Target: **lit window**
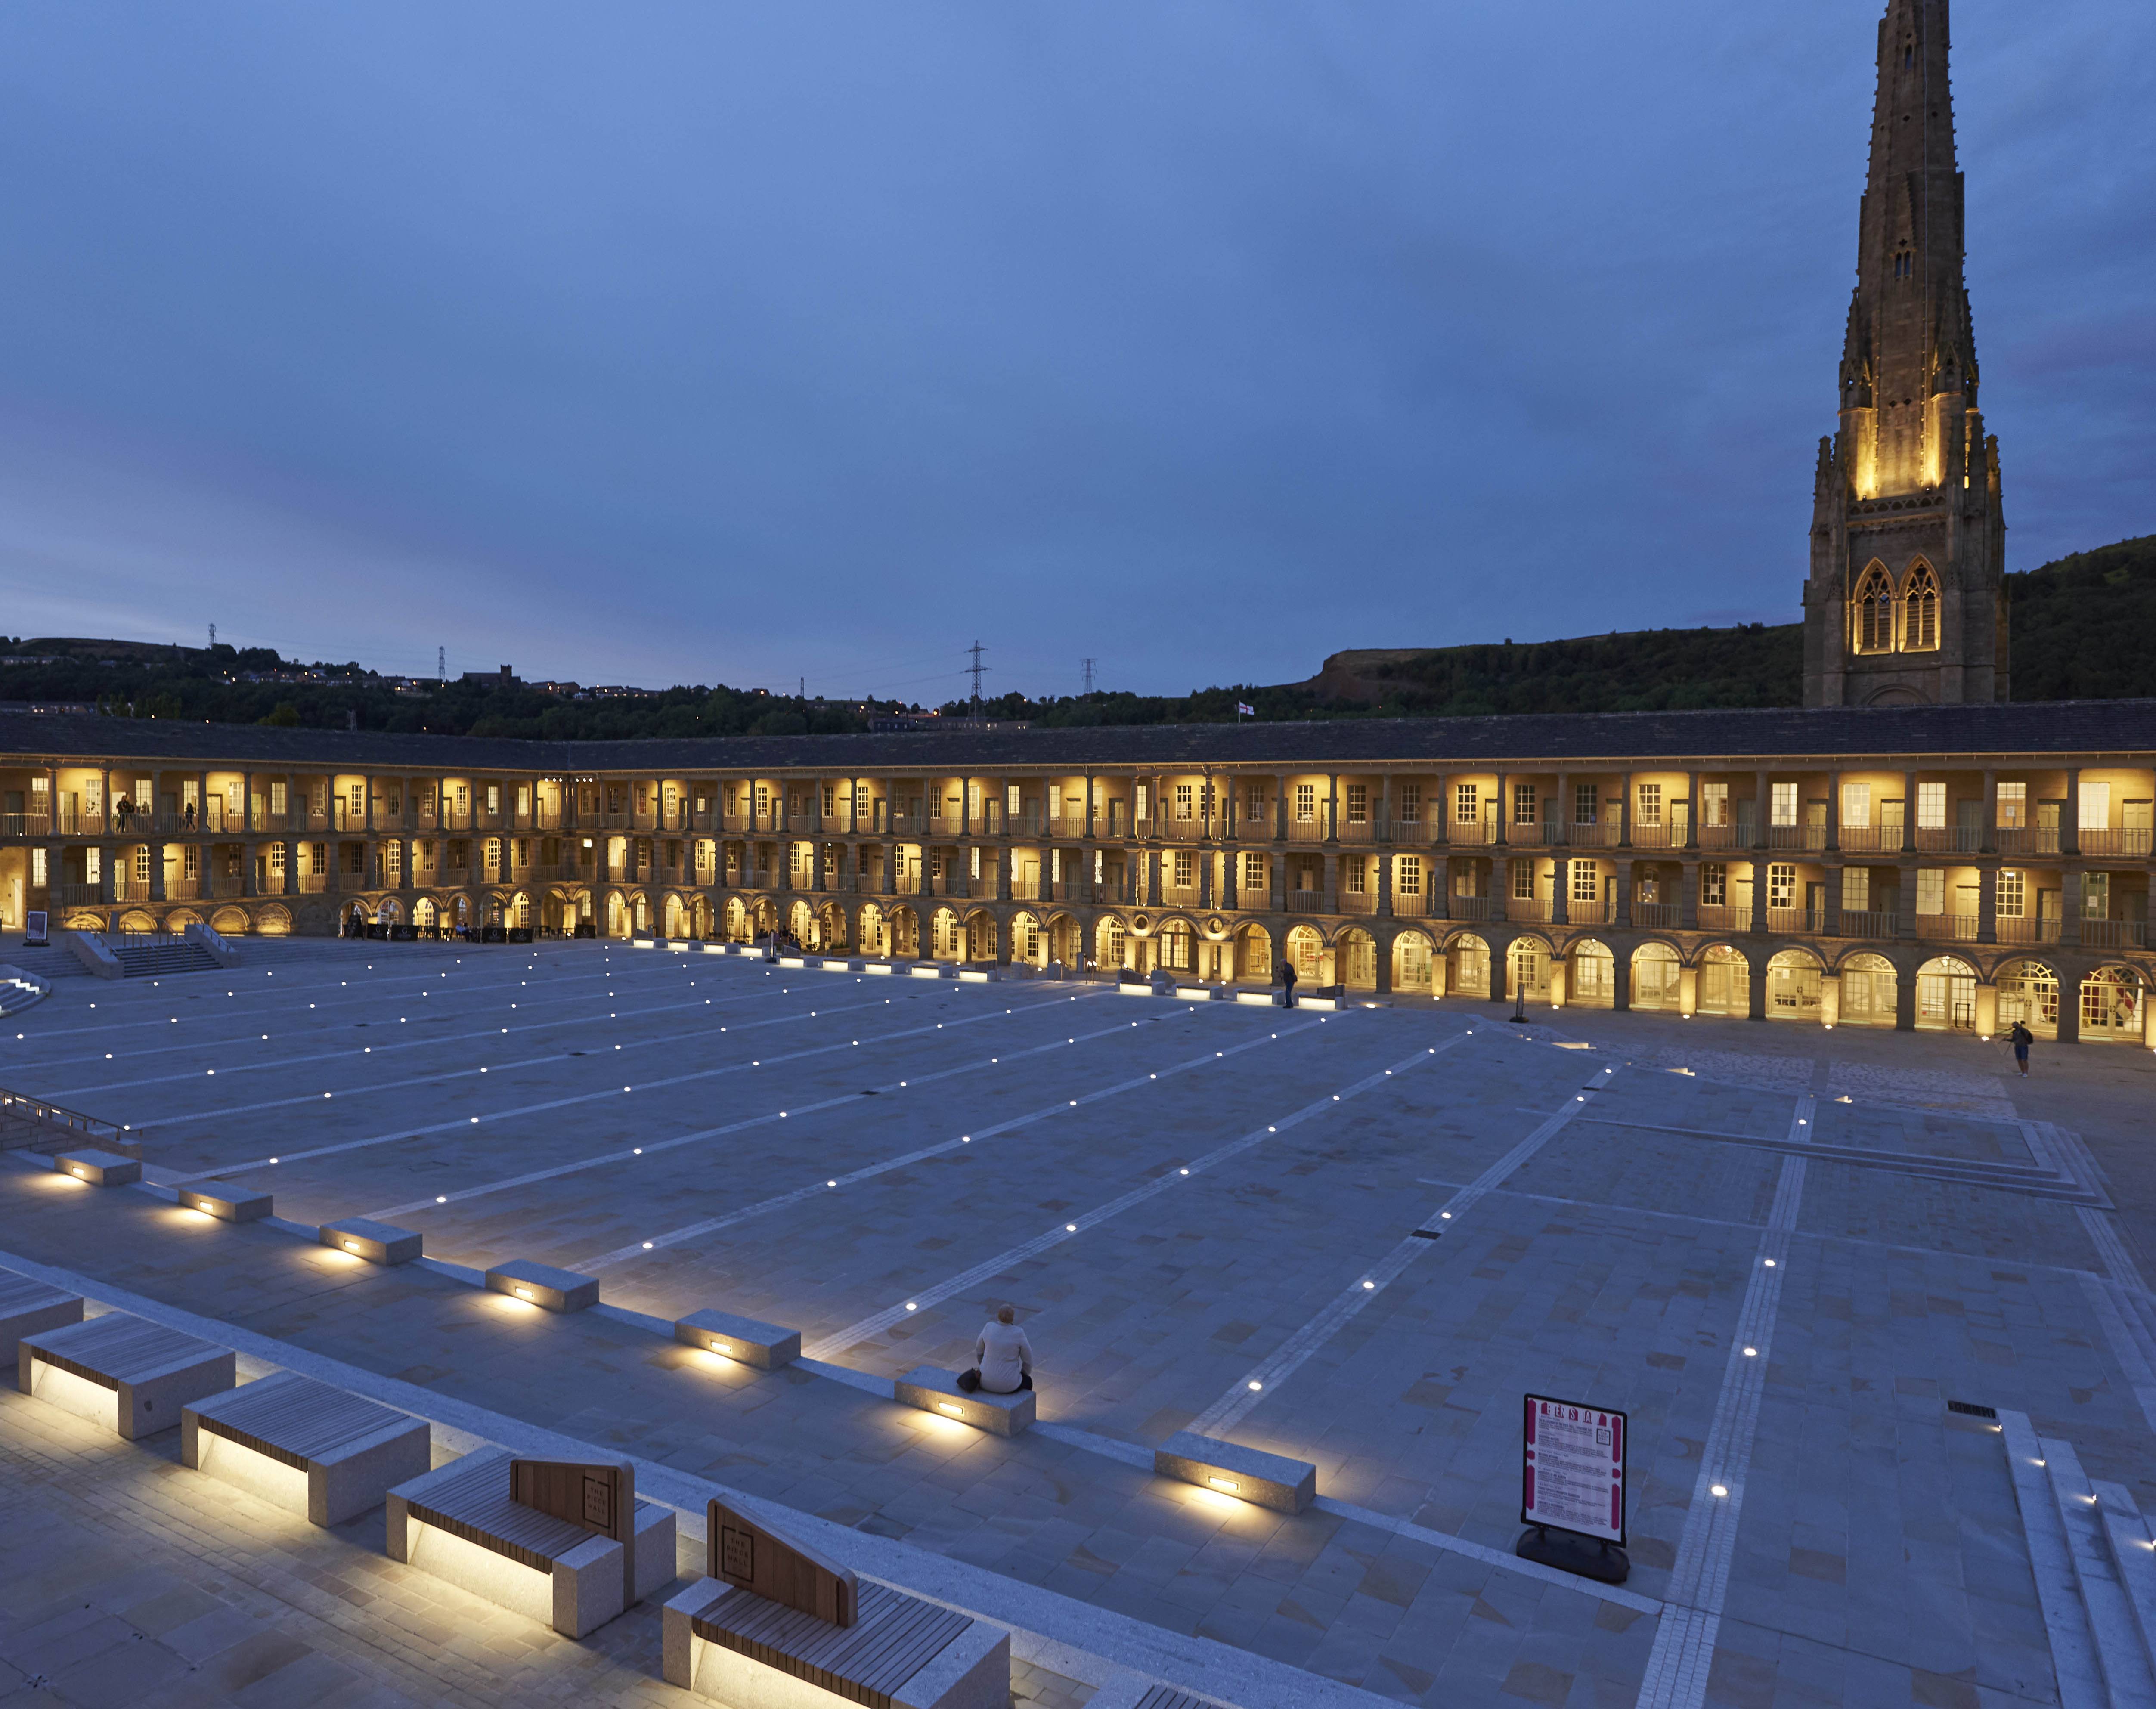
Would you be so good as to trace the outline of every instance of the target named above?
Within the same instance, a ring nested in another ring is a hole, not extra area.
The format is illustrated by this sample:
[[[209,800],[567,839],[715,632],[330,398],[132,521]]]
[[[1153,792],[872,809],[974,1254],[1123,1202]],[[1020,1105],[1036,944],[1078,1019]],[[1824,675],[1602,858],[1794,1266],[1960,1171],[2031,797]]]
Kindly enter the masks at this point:
[[[1296,820],[1300,823],[1310,823],[1315,820],[1315,796],[1314,785],[1305,783],[1295,785],[1295,810]]]
[[[1776,826],[1793,826],[1797,823],[1798,786],[1795,782],[1776,781],[1770,783],[1770,824]]]
[[[1455,810],[1457,821],[1463,823],[1478,823],[1481,817],[1479,802],[1479,786],[1473,783],[1461,783],[1455,787]]]
[[[1599,791],[1598,784],[1592,783],[1575,784],[1574,822],[1580,824],[1592,824],[1599,822]],[[1643,798],[1645,790],[1647,786],[1642,786]]]
[[[1845,910],[1859,913],[1869,911],[1871,906],[1871,872],[1869,868],[1849,867],[1843,870],[1842,906]]]
[[[1936,579],[1929,567],[1920,563],[1909,576],[1903,596],[1902,649],[1922,651],[1936,650],[1938,645],[1938,596]]]
[[[1513,787],[1513,824],[1520,825],[1532,825],[1537,822],[1537,787],[1532,783],[1516,783]]]
[[[1637,821],[1643,825],[1660,825],[1662,822],[1663,798],[1663,786],[1658,783],[1643,783],[1637,786]]]
[[[1768,867],[1768,905],[1771,908],[1787,909],[1794,906],[1797,869],[1791,864],[1773,863]]]
[[[1535,880],[1534,864],[1531,860],[1514,859],[1508,862],[1511,879],[1511,893],[1513,898],[1524,901],[1533,901],[1535,893]]]
[[[1919,869],[1917,873],[1917,894],[1916,911],[1920,915],[1939,915],[1944,912],[1944,870],[1941,869]]]
[[[1593,862],[1576,861],[1571,865],[1571,898],[1574,902],[1592,903],[1598,900],[1600,893],[1599,870]]]
[[[1399,893],[1404,896],[1419,896],[1422,888],[1422,863],[1419,856],[1404,856],[1399,858],[1397,869],[1397,884]]]
[[[1996,911],[1998,917],[2016,919],[2024,917],[2025,904],[2025,875],[2019,870],[2001,869],[1998,875]]]
[[[1714,906],[1725,906],[1727,896],[1727,866],[1722,862],[1702,863],[1700,869],[1700,900],[1702,905]]]
[[[1894,649],[1892,585],[1885,568],[1876,562],[1867,567],[1861,579],[1852,602],[1852,630],[1856,650],[1861,654],[1887,653]]]
[[[1368,793],[1367,784],[1350,783],[1346,789],[1346,819],[1348,823],[1357,824],[1366,823],[1368,816]]]

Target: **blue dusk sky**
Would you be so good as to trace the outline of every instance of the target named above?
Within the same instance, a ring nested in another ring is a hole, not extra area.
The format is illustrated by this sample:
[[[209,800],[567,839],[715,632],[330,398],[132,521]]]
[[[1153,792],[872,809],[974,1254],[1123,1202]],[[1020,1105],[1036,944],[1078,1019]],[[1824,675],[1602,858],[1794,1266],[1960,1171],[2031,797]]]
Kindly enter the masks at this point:
[[[224,640],[413,672],[516,665],[524,675],[944,697],[978,637],[999,690],[1073,692],[1088,654],[1107,685],[1155,692],[1308,675],[1329,650],[1796,618],[1817,438],[1830,430],[1863,178],[1880,0],[1464,4],[1431,0],[943,5],[665,3],[17,4],[0,28],[0,632]],[[2156,528],[2156,6],[2120,0],[1964,0],[1954,8],[1955,85],[1984,409],[2002,447],[2010,568]]]

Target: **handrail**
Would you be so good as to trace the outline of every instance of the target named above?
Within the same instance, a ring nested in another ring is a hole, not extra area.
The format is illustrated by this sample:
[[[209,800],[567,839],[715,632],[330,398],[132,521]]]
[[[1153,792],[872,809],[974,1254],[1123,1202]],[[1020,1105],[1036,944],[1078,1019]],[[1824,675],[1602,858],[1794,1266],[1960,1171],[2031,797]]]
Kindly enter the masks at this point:
[[[56,1137],[99,1141],[114,1150],[138,1147],[143,1136],[137,1132],[3,1088],[0,1088],[0,1148],[28,1144],[42,1138]]]

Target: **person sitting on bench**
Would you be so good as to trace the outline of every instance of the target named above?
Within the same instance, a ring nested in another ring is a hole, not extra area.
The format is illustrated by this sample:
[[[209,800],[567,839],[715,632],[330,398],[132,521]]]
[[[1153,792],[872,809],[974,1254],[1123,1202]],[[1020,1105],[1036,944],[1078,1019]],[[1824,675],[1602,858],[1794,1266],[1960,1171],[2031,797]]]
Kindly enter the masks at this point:
[[[958,1388],[968,1393],[983,1389],[993,1393],[1009,1393],[1033,1388],[1030,1347],[1024,1331],[1015,1326],[1014,1307],[1007,1304],[998,1309],[994,1321],[984,1325],[976,1342],[976,1366],[957,1377]]]

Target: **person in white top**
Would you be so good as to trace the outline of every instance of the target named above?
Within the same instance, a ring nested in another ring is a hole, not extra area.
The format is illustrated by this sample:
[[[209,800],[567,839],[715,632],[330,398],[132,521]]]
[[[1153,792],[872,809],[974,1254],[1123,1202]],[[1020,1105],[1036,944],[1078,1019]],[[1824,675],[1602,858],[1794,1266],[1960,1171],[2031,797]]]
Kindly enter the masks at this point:
[[[1014,1325],[1014,1308],[1006,1304],[998,1309],[994,1321],[984,1325],[977,1340],[975,1367],[958,1378],[960,1388],[969,1392],[978,1388],[1000,1394],[1032,1389],[1030,1346],[1024,1332]]]

